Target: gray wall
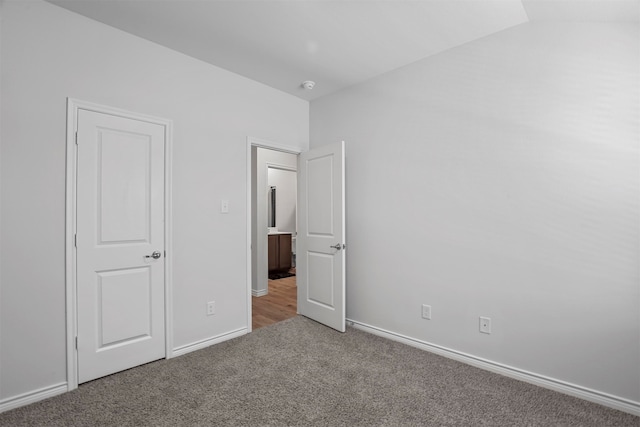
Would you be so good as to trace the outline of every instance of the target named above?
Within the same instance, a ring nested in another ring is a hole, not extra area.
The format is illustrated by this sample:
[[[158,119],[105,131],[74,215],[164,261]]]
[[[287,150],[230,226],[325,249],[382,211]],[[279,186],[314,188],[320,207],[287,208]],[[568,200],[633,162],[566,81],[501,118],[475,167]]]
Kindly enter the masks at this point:
[[[308,146],[308,103],[299,99],[41,1],[2,3],[2,38],[1,229],[1,299],[0,405],[20,395],[44,390],[66,382],[65,339],[65,157],[66,97],[71,97],[174,120],[173,179],[173,226],[174,246],[173,275],[174,347],[179,348],[247,327],[248,284],[246,279],[247,205],[247,136],[261,137],[303,150]],[[216,316],[206,316],[206,301],[216,300]],[[220,215],[220,199],[230,200],[230,214]]]
[[[347,318],[530,373],[634,402],[640,403],[640,344],[638,75],[639,27],[633,24],[556,24],[524,24],[429,58],[311,103],[311,147],[345,139],[347,146]],[[478,333],[478,316],[492,317],[493,334]],[[420,304],[432,304],[432,321],[422,320]]]
[[[295,233],[297,229],[296,223],[297,185],[297,175],[296,171],[287,170],[271,167],[268,170],[268,187],[275,186],[277,190],[276,193],[277,198],[276,205],[276,225],[279,231]],[[293,156],[296,161],[297,156]]]

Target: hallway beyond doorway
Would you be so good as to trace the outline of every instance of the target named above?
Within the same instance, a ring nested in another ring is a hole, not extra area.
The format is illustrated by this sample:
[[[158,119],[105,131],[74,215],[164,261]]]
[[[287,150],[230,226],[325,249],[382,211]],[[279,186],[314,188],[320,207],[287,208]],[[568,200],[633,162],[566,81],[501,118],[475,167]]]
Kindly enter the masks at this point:
[[[268,281],[268,294],[260,297],[252,296],[252,328],[253,330],[282,321],[297,315],[297,293],[296,276],[294,276]]]

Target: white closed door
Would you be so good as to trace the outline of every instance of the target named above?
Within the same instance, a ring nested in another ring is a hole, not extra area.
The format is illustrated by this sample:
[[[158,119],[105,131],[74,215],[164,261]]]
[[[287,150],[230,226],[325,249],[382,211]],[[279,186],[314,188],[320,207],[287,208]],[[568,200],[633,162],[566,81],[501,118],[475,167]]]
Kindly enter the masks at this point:
[[[298,216],[297,259],[298,313],[324,324],[341,332],[345,332],[345,262],[346,236],[345,223],[345,183],[344,142],[311,150],[300,155],[298,168]]]
[[[77,214],[76,227],[78,379],[80,383],[165,357],[164,231],[165,163],[165,128],[161,125],[124,117],[80,109],[78,113],[77,144]]]

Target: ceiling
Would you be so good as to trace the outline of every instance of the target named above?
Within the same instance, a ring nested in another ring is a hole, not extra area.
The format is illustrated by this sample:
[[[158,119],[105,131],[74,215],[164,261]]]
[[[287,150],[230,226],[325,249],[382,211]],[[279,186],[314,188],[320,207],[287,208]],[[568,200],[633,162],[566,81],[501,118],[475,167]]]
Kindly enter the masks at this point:
[[[329,94],[445,50],[528,21],[612,22],[627,21],[638,22],[640,0],[332,0],[46,0],[64,8],[307,100]],[[303,89],[301,82],[312,79],[316,84],[313,90]]]

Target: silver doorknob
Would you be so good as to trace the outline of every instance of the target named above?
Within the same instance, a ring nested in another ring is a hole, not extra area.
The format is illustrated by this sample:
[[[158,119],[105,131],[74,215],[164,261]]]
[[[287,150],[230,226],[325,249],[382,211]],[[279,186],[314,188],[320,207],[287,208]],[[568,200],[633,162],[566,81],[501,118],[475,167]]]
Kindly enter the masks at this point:
[[[338,250],[342,249],[342,246],[339,242],[338,244],[330,246],[330,248],[333,248]]]
[[[149,258],[158,259],[162,256],[161,252],[157,251],[155,251],[150,255],[145,255],[145,258]]]

